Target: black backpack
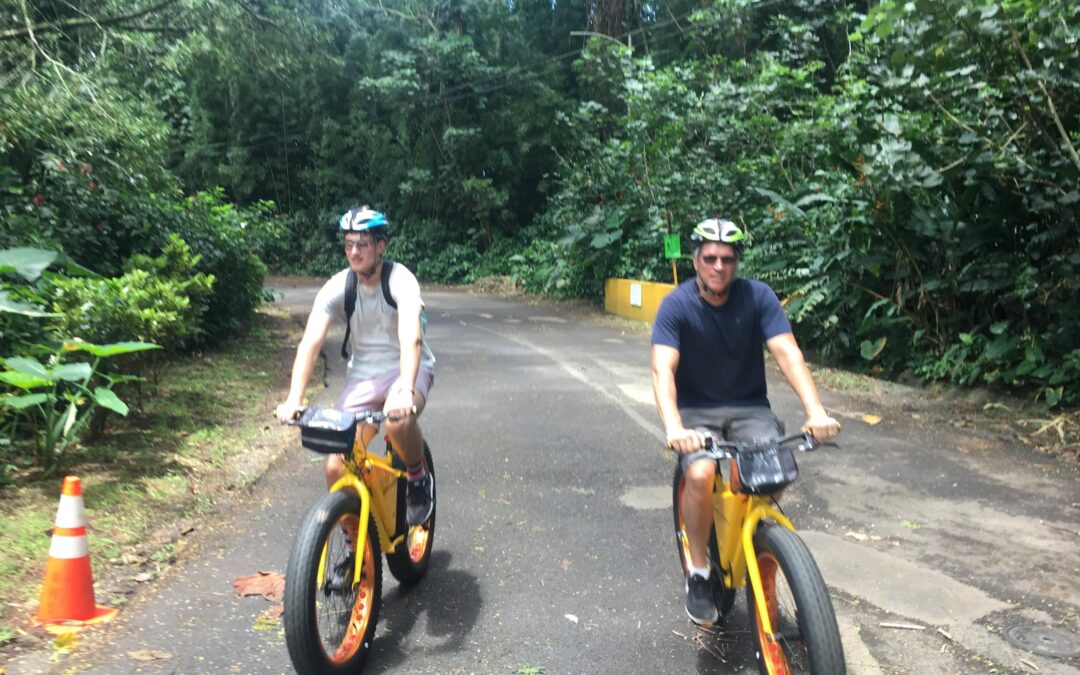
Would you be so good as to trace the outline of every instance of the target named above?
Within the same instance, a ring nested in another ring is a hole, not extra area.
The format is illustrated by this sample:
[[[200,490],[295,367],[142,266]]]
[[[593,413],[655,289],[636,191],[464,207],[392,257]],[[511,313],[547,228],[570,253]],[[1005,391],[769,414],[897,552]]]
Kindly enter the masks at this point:
[[[358,278],[355,271],[350,270],[347,278],[344,305],[346,317],[346,331],[341,347],[341,355],[344,360],[349,360],[349,353],[347,347],[351,332],[351,317],[355,310],[358,287]],[[381,274],[381,286],[384,300],[392,309],[397,310],[397,304],[390,292],[389,279],[394,263],[387,259],[383,259]]]

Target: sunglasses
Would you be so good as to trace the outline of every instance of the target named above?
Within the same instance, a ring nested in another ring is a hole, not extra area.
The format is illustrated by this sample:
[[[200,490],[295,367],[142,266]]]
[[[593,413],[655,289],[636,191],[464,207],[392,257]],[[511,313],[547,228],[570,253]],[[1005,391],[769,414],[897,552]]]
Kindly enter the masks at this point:
[[[722,263],[726,268],[737,263],[738,259],[736,256],[730,256],[704,255],[700,257],[704,264],[710,266],[715,266],[718,261]]]

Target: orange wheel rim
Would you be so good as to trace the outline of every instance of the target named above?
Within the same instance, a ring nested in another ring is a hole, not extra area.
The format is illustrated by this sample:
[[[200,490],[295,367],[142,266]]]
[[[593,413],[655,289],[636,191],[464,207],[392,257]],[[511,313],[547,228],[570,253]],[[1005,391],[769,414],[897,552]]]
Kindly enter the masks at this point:
[[[766,666],[769,675],[790,675],[790,668],[781,644],[777,641],[776,637],[765,632],[759,612],[755,611],[755,621],[759,644],[762,651],[762,659]],[[757,560],[761,582],[761,590],[764,597],[770,623],[775,631],[777,627],[777,604],[775,578],[778,567],[778,562],[769,552],[759,553]]]
[[[409,557],[414,564],[420,563],[423,559],[426,553],[430,534],[429,528],[424,525],[410,527],[407,541]]]
[[[356,597],[352,608],[348,626],[337,650],[330,658],[332,663],[341,664],[349,661],[359,649],[366,633],[372,616],[373,603],[377,601],[373,596],[373,586],[371,581],[374,577],[375,571],[374,566],[376,562],[372,553],[371,547],[365,545],[364,550],[360,581],[356,584]]]

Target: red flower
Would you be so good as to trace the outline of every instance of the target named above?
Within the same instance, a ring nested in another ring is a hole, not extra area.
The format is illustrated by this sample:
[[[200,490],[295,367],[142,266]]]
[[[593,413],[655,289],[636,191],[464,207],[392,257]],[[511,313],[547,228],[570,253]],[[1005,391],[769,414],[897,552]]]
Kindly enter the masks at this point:
[[[56,170],[61,171],[65,171],[66,169],[66,165],[61,161],[56,161],[55,166]]]
[[[94,226],[96,230],[100,231],[104,231],[105,227],[105,223],[98,223]]]
[[[44,194],[38,193],[32,198],[32,202],[39,207],[44,206],[45,202]]]
[[[603,199],[599,199],[597,203],[598,205],[602,205],[604,204],[604,200]]]
[[[97,185],[95,181],[91,181],[87,183],[87,189],[92,190],[96,189]]]

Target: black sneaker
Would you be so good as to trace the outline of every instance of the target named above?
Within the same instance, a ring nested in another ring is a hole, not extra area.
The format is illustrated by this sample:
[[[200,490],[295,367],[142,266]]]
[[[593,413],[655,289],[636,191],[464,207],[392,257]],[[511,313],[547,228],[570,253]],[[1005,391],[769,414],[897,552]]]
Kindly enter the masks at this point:
[[[434,476],[429,470],[420,479],[407,481],[406,498],[406,520],[408,525],[413,526],[422,524],[431,518],[434,508]]]
[[[342,593],[351,590],[351,583],[354,578],[355,566],[355,552],[350,549],[342,559],[334,566],[324,584],[324,589],[327,594],[334,593]]]
[[[686,610],[691,620],[696,624],[706,626],[716,623],[719,617],[714,592],[712,580],[697,574],[692,574],[687,577],[686,584]]]

